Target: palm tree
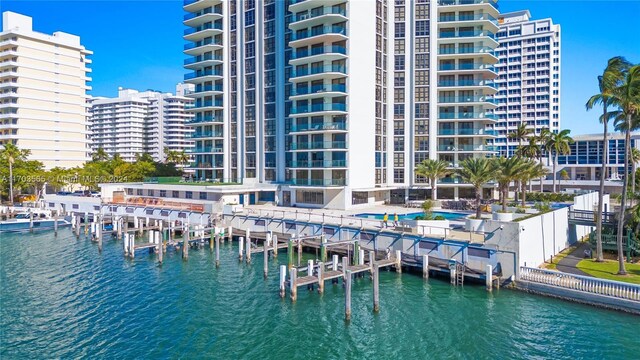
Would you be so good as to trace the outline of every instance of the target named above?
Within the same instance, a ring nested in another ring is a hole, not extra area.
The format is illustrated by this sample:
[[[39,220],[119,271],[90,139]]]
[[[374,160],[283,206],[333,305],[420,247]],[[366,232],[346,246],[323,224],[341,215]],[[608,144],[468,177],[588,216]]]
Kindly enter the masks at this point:
[[[464,182],[472,185],[476,192],[476,218],[481,219],[481,209],[482,187],[489,182],[494,179],[494,171],[491,160],[484,158],[467,158],[461,162],[461,167],[457,172],[458,174]]]
[[[102,147],[99,147],[92,155],[92,161],[96,162],[100,161],[106,161],[109,159],[109,155],[106,152]]]
[[[529,144],[525,145],[518,149],[517,155],[523,157],[530,159],[536,159],[541,165],[541,160],[543,152],[543,148],[540,145],[537,137],[529,137]],[[530,191],[532,191],[532,185],[531,181],[533,178],[529,179]],[[542,179],[540,179],[541,185],[542,187]],[[547,175],[546,174],[540,175],[542,176]]]
[[[539,160],[542,164],[542,160],[546,155],[550,155],[551,151],[549,147],[550,139],[553,134],[548,128],[542,128],[540,134],[535,138],[540,145],[540,156]],[[544,178],[540,178],[540,190],[541,194],[544,190],[543,183]],[[547,158],[547,166],[548,164],[548,156]]]
[[[516,151],[516,155],[518,155],[519,151],[523,146],[523,141],[530,137],[533,133],[533,129],[527,127],[526,123],[520,123],[514,131],[508,134],[508,138],[512,140],[517,140],[519,143],[518,151]]]
[[[182,165],[187,163],[190,161],[190,157],[186,152],[184,149],[178,152],[177,151],[176,160],[176,164]]]
[[[174,164],[178,161],[176,161],[178,154],[176,151],[171,150],[167,147],[166,146],[163,150],[163,151],[165,155],[165,163],[174,163]]]
[[[526,169],[526,162],[520,157],[513,157],[509,158],[501,157],[493,159],[493,167],[495,174],[495,179],[497,180],[500,193],[502,207],[502,211],[506,213],[507,207],[507,201],[510,182],[519,180],[522,172]]]
[[[558,157],[560,154],[565,155],[569,155],[571,152],[570,145],[575,141],[569,136],[570,130],[566,129],[557,133],[553,133],[549,138],[547,143],[547,147],[554,157],[552,167],[553,165],[553,192],[556,193],[556,168],[558,161]]]
[[[2,150],[0,150],[0,158],[3,158],[7,160],[9,167],[9,197],[10,205],[14,205],[13,198],[13,184],[14,180],[13,175],[13,166],[16,161],[24,161],[31,154],[30,150],[19,149],[17,146],[11,143],[5,143]]]
[[[598,210],[598,214],[603,214],[603,203],[605,180],[607,170],[608,154],[608,122],[610,118],[608,109],[612,104],[611,92],[620,81],[623,75],[623,70],[628,66],[628,62],[622,57],[614,57],[609,60],[603,74],[598,77],[599,93],[590,97],[585,106],[587,110],[591,110],[597,105],[602,105],[603,110],[603,114],[600,118],[600,121],[603,125],[603,148],[602,165],[600,175]],[[596,222],[596,262],[603,262],[602,243],[602,217],[598,216]]]
[[[564,180],[569,180],[570,178],[568,172],[564,169],[560,171],[560,174],[559,187],[561,187],[561,181]]]
[[[617,232],[617,241],[619,268],[618,274],[625,275],[626,271],[624,265],[624,257],[622,245],[622,240],[626,208],[626,204],[628,181],[629,176],[626,173],[629,169],[630,153],[630,137],[631,131],[634,126],[632,122],[633,117],[640,112],[640,65],[635,65],[627,71],[621,83],[612,92],[612,103],[620,108],[621,113],[624,115],[626,123],[625,139],[625,175],[623,181],[623,189]]]
[[[528,158],[525,162],[521,171],[519,175],[519,179],[521,187],[521,205],[522,207],[526,206],[526,183],[531,180],[537,178],[543,177],[547,175],[548,171],[546,167],[542,164]]]
[[[442,178],[452,173],[452,171],[448,169],[448,162],[441,160],[428,159],[423,161],[416,168],[416,174],[425,177],[429,179],[431,185],[432,191],[431,197],[433,201],[437,200],[437,183],[438,179]]]

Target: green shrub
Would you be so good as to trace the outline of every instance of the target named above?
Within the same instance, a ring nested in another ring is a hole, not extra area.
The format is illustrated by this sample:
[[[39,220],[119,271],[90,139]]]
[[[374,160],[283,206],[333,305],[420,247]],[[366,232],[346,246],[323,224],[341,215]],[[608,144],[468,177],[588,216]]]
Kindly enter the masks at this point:
[[[437,216],[433,219],[436,220],[446,220],[446,218],[444,216],[440,215]]]

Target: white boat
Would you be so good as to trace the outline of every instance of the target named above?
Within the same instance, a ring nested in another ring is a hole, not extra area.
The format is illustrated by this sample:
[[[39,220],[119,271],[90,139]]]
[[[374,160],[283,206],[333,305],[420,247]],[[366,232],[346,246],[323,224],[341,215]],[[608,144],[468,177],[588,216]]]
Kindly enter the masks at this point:
[[[32,212],[23,212],[19,213],[12,219],[0,221],[0,233],[9,232],[28,232],[32,227],[34,232],[35,231],[54,229],[56,219],[52,218],[50,214],[45,212],[34,211]],[[65,218],[57,218],[58,227],[70,226],[71,222]],[[33,221],[31,215],[31,214],[33,214]],[[32,226],[29,224],[33,222]]]

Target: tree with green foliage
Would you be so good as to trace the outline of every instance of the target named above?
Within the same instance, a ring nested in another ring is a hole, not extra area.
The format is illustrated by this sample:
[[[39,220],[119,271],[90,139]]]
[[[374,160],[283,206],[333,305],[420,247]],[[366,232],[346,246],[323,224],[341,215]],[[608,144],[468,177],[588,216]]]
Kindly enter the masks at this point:
[[[600,121],[603,125],[603,149],[602,164],[600,176],[598,209],[598,213],[602,214],[604,210],[603,207],[605,188],[605,180],[607,171],[608,153],[608,123],[611,117],[609,113],[609,109],[613,104],[612,91],[622,79],[625,68],[627,68],[629,63],[622,57],[618,57],[620,56],[609,59],[602,75],[598,76],[599,93],[590,97],[585,106],[588,111],[601,104],[604,114],[600,117]],[[596,237],[597,241],[596,248],[596,261],[600,262],[604,261],[602,249],[602,217],[598,215],[596,223]]]
[[[533,129],[527,127],[527,124],[523,122],[518,125],[516,129],[508,134],[508,138],[512,140],[517,140],[519,143],[518,150],[514,153],[519,157],[519,151],[523,146],[523,142],[532,136],[534,133]]]
[[[430,182],[432,190],[431,199],[435,201],[437,198],[437,181],[442,178],[452,173],[452,171],[448,169],[448,163],[442,160],[427,159],[421,162],[416,168],[416,174],[427,178]]]
[[[515,182],[519,179],[526,167],[525,161],[520,157],[511,157],[509,158],[501,157],[492,159],[492,167],[494,171],[494,178],[496,179],[500,193],[500,198],[503,212],[507,212],[507,202],[509,189],[511,182]]]
[[[476,218],[481,219],[481,211],[482,189],[489,182],[494,179],[494,171],[491,160],[484,158],[467,158],[461,162],[461,168],[457,170],[457,173],[465,183],[471,184],[474,188],[476,193]]]
[[[531,159],[527,159],[524,163],[523,169],[518,176],[519,178],[521,189],[520,196],[521,202],[521,206],[524,207],[526,206],[526,196],[527,198],[526,186],[527,182],[529,182],[534,179],[546,176],[548,172],[547,168],[542,164],[535,161]]]
[[[19,189],[27,185],[29,174],[30,176],[29,170],[33,171],[38,167],[38,163],[42,167],[42,164],[36,161],[28,161],[27,159],[30,154],[30,150],[20,149],[15,145],[11,143],[6,143],[0,151],[0,159],[3,169],[8,169],[8,174],[3,174],[3,177],[7,179],[6,183],[9,185],[8,194],[10,204],[13,205],[14,201],[14,187]]]
[[[571,154],[571,150],[570,146],[574,141],[570,136],[570,130],[566,129],[556,133],[552,133],[547,140],[546,146],[549,150],[553,157],[552,169],[553,177],[553,185],[552,189],[555,194],[557,192],[556,183],[557,178],[556,169],[558,162],[558,155],[567,155]]]

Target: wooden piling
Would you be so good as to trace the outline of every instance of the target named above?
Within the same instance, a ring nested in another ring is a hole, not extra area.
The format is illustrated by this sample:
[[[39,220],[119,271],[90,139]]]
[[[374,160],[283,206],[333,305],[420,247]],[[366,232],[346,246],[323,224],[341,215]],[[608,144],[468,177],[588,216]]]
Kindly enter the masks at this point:
[[[54,218],[54,236],[57,237],[58,233],[58,214],[56,211]]]
[[[267,241],[266,240],[263,244],[263,267],[264,279],[267,279],[268,275],[268,259],[269,253]]]
[[[358,259],[359,260],[358,265],[364,265],[365,261],[364,256],[365,256],[365,252],[364,250],[360,248],[359,250],[359,254]]]
[[[250,237],[247,236],[246,240],[246,246],[245,250],[246,256],[246,260],[247,264],[250,264],[251,262],[251,241]],[[249,232],[250,231],[247,231],[247,235]]]
[[[220,263],[220,236],[216,236],[215,239],[215,260],[216,268],[218,268]]]
[[[244,237],[240,236],[242,237],[239,237],[239,242],[238,240],[239,246],[239,261],[241,261],[243,260],[244,246]]]
[[[345,256],[343,257],[342,258],[342,265],[343,279],[343,283],[346,279],[348,266],[349,266],[349,261],[347,257]]]
[[[359,259],[360,252],[359,251],[359,242],[357,239],[355,242],[354,240],[352,259],[352,265],[358,265],[360,264]]]
[[[285,265],[281,265],[280,268],[279,287],[280,293],[280,297],[284,299],[285,293],[285,286],[286,278],[287,266]]]
[[[332,269],[333,271],[337,271],[338,269],[339,256],[335,254],[332,257]]]
[[[346,272],[345,285],[346,283],[345,292],[345,319],[346,321],[350,321],[351,317],[351,291],[352,281],[351,270],[347,270]]]
[[[374,270],[375,256],[375,252],[373,251],[369,251],[369,259],[370,273],[373,274]]]
[[[273,252],[274,259],[277,259],[278,255],[278,242],[277,235],[273,234],[272,238]]]
[[[89,226],[88,214],[86,211],[84,214],[84,229],[85,239],[88,235],[88,229],[89,231],[88,224]]]
[[[209,243],[210,251],[213,251],[214,249],[214,241],[218,240],[217,239],[217,235],[216,232],[217,228],[213,227],[211,227],[210,232],[210,236]]]
[[[33,232],[33,212],[30,211],[29,214],[29,231],[32,232]]]
[[[492,284],[492,265],[488,265],[490,264],[486,265],[486,270],[485,274],[486,280],[486,289],[491,292],[492,290],[493,285]]]
[[[374,266],[373,264],[373,311],[377,313],[378,311],[379,313],[379,265],[375,264]]]
[[[75,217],[75,230],[76,238],[79,238],[80,234],[80,218],[78,214],[76,214]]]
[[[423,277],[424,279],[428,279],[429,277],[429,257],[427,254],[423,254],[425,255],[422,255],[422,267]]]
[[[186,228],[186,231],[183,232],[183,245],[182,258],[187,261],[188,257],[189,240],[190,236],[190,228],[188,224]]]
[[[130,244],[129,242],[130,248],[130,255],[132,259],[135,258],[135,235],[131,234],[130,237]]]
[[[396,250],[396,271],[399,273],[403,272],[402,271],[402,264],[401,257],[402,253],[401,250]]]
[[[164,250],[164,235],[162,231],[159,231],[158,234],[158,248],[157,246],[158,252],[158,259],[160,264],[164,263],[163,262]]]
[[[298,250],[297,248],[298,252],[297,266],[299,266],[301,265],[302,253],[302,243],[301,239],[299,239],[297,240]]]
[[[322,235],[321,236],[320,242],[321,244],[321,260],[323,263],[327,261],[327,255],[326,238],[324,234]]]
[[[323,263],[322,261],[318,263],[318,291],[321,295],[324,291],[324,261]]]
[[[288,244],[287,252],[288,262],[288,269],[291,269],[293,266],[293,239],[289,239]]]
[[[103,224],[103,220],[101,215],[97,215],[96,231],[96,235],[98,243],[98,247],[99,253],[102,253],[103,245],[103,236],[102,232],[103,228],[102,222]]]
[[[296,285],[297,277],[297,269],[295,268],[291,268],[290,273],[290,294],[291,300],[295,302],[297,299],[297,283]]]
[[[307,264],[307,276],[313,276],[314,260],[310,259]]]

